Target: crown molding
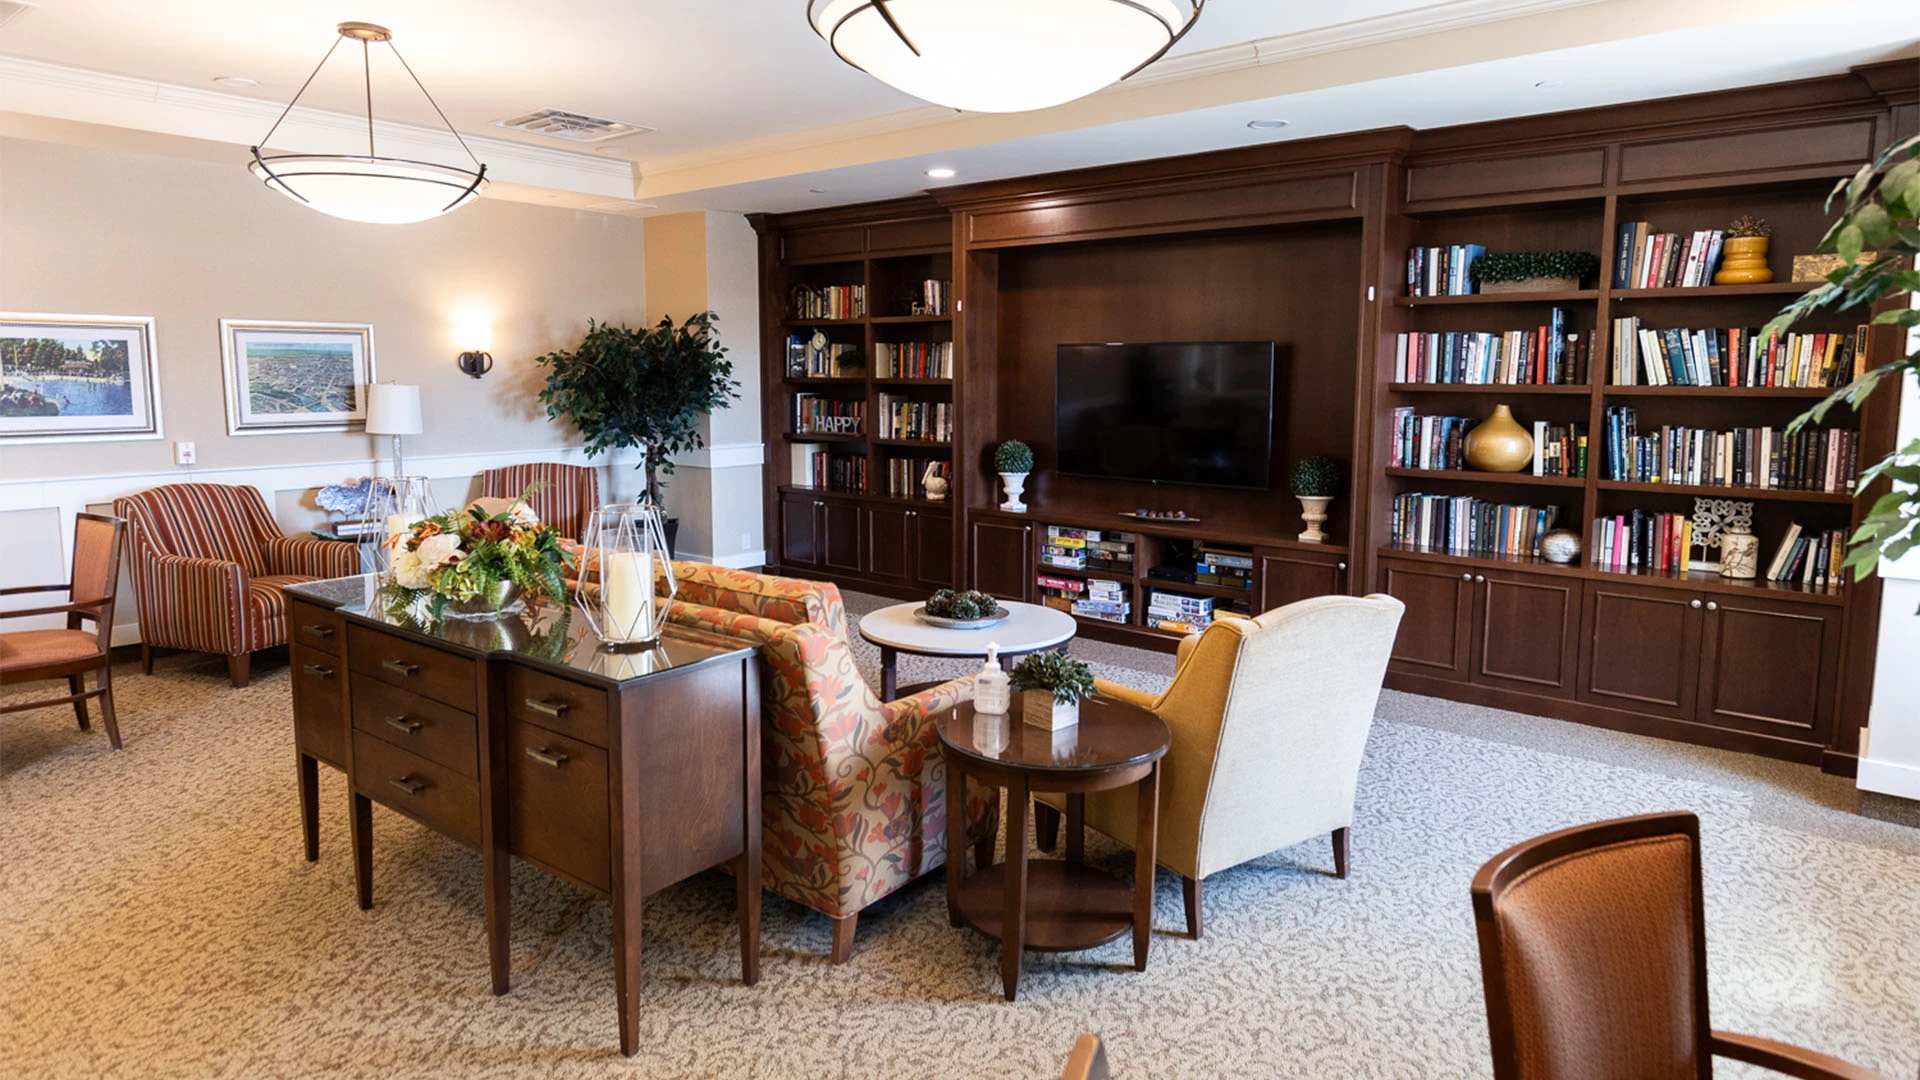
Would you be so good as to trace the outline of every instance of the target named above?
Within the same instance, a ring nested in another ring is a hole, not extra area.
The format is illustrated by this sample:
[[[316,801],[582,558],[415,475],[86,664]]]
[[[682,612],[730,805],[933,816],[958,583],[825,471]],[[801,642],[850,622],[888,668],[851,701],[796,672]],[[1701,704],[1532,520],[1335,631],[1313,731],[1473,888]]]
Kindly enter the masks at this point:
[[[174,135],[247,147],[256,144],[285,106],[264,100],[0,55],[0,111]],[[489,178],[511,184],[573,192],[605,199],[629,200],[634,194],[635,173],[631,163],[598,155],[576,153],[463,132],[460,137],[487,166]],[[298,106],[275,132],[274,149],[310,153],[359,152],[367,131],[366,117]],[[444,129],[375,119],[373,132],[383,154],[432,160],[459,151]]]

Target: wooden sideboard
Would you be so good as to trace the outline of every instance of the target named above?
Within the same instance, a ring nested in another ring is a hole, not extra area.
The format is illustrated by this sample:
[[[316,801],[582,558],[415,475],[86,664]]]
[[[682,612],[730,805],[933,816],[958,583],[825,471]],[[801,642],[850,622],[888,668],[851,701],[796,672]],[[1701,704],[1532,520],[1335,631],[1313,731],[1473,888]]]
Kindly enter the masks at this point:
[[[637,1052],[642,898],[702,871],[724,865],[735,872],[743,981],[757,981],[761,882],[761,782],[758,668],[752,648],[724,649],[668,637],[646,653],[609,652],[577,612],[558,606],[492,620],[421,625],[389,613],[373,576],[289,586],[295,735],[306,858],[318,858],[318,762],[342,769],[349,779],[351,832],[359,906],[372,907],[372,807],[376,802],[480,853],[492,989],[502,995],[510,988],[509,857],[519,858],[610,900],[621,1051]]]

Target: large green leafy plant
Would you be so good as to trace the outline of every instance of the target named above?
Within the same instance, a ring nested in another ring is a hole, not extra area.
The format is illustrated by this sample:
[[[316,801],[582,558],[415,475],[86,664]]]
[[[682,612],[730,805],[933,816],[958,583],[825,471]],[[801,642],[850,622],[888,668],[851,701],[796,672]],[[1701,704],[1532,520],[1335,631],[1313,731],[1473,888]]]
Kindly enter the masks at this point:
[[[714,326],[718,317],[710,311],[693,315],[677,326],[668,316],[649,330],[589,321],[589,332],[577,348],[540,356],[536,362],[549,370],[539,397],[550,417],[570,419],[586,440],[589,455],[631,446],[645,451],[646,499],[658,504],[665,476],[674,473],[673,455],[705,446],[700,420],[733,398],[737,388]]]
[[[1844,264],[1829,273],[1826,282],[1790,304],[1763,329],[1761,337],[1783,332],[1801,318],[1824,307],[1842,310],[1871,306],[1885,298],[1920,290],[1920,273],[1912,269],[1920,244],[1920,136],[1893,145],[1834,188],[1827,201],[1828,210],[1840,203],[1843,212],[1820,243],[1819,251],[1838,253]],[[1852,546],[1843,564],[1862,576],[1871,575],[1880,559],[1899,559],[1920,540],[1915,526],[1920,514],[1920,439],[1916,439],[1863,470],[1858,482],[1860,491],[1882,477],[1894,482],[1894,489],[1877,499],[1851,538]],[[1832,408],[1842,404],[1856,409],[1882,381],[1920,371],[1920,350],[1899,355],[1868,370],[1794,420],[1792,430],[1821,422]],[[1871,321],[1878,325],[1896,325],[1908,330],[1920,324],[1920,310],[1904,305],[1880,312]]]

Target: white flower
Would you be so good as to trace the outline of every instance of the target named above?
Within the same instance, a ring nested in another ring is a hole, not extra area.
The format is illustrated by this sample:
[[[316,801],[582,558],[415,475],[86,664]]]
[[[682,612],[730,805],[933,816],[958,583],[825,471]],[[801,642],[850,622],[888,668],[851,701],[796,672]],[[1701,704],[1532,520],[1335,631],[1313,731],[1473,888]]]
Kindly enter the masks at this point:
[[[440,533],[419,542],[415,553],[426,570],[430,571],[456,559],[460,555],[461,536],[451,533]]]
[[[391,558],[391,569],[395,581],[403,587],[411,589],[423,589],[429,586],[428,576],[432,568],[424,564],[418,551],[407,551],[402,546],[394,551]]]
[[[526,501],[515,501],[510,510],[510,518],[515,525],[526,527],[536,526],[540,523],[538,515]]]

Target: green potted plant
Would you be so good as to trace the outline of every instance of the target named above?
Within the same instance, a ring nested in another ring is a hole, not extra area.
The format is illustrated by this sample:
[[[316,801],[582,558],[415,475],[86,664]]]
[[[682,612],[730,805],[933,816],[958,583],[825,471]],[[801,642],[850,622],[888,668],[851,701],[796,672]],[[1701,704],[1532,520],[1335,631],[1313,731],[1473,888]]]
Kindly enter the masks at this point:
[[[1093,675],[1087,664],[1059,650],[1048,650],[1027,655],[1015,667],[1011,674],[1011,688],[1022,693],[1023,720],[1028,724],[1055,731],[1076,725],[1079,720],[1079,704],[1082,698],[1092,695],[1095,690]]]
[[[1483,254],[1471,264],[1469,275],[1482,294],[1578,289],[1583,281],[1597,275],[1599,259],[1591,253],[1564,250],[1545,252],[1508,252]]]
[[[1005,486],[1005,498],[999,509],[1014,512],[1025,512],[1028,508],[1022,500],[1025,482],[1034,464],[1033,452],[1028,445],[1018,440],[1007,440],[998,445],[994,454],[994,466]]]
[[[539,397],[551,418],[567,418],[584,435],[589,456],[622,448],[638,448],[644,453],[645,501],[659,506],[665,477],[674,473],[673,455],[705,446],[700,420],[733,398],[737,387],[714,326],[719,317],[705,310],[677,325],[667,316],[649,330],[590,321],[588,333],[577,348],[552,352],[535,360],[548,373]],[[677,519],[667,519],[667,541],[671,549],[677,533]]]
[[[1303,542],[1318,543],[1326,541],[1326,533],[1319,527],[1329,518],[1326,510],[1333,498],[1340,493],[1344,480],[1343,471],[1331,458],[1324,456],[1313,456],[1299,460],[1293,467],[1290,479],[1291,492],[1301,501],[1303,518],[1308,528],[1297,537]]]

